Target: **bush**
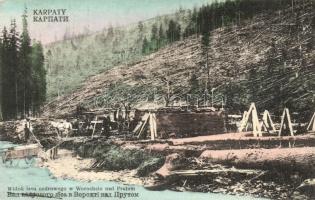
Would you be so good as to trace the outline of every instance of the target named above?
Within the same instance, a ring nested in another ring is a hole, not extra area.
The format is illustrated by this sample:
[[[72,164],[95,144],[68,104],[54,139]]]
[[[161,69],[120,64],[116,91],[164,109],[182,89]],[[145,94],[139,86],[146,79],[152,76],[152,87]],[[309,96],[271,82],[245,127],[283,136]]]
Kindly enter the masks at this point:
[[[146,176],[152,172],[156,171],[160,168],[161,168],[165,161],[165,158],[163,157],[156,157],[154,158],[150,158],[150,159],[145,161],[138,167],[137,171],[137,175],[141,177],[142,177]]]

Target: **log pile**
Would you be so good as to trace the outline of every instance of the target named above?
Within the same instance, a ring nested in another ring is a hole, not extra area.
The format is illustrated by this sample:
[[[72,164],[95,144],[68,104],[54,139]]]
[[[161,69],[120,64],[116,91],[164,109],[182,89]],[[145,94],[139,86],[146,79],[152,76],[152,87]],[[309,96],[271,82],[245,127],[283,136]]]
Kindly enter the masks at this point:
[[[283,172],[291,173],[293,171],[297,172],[306,176],[315,176],[315,147],[305,147],[303,148],[290,148],[268,149],[253,149],[231,150],[207,150],[203,152],[200,156],[200,158],[214,163],[218,163],[241,168],[259,169],[274,170],[278,170],[285,169]]]
[[[205,135],[213,134],[217,134],[224,133],[225,131],[224,114],[221,112],[177,112],[179,113],[174,112],[160,113],[160,112],[156,114],[157,124],[157,131],[163,135],[175,134],[178,137]]]
[[[19,143],[21,142],[21,136],[18,135],[20,134],[16,132],[17,126],[18,126],[17,122],[13,121],[8,121],[4,122],[1,122],[0,125],[0,136],[1,140],[7,140]]]

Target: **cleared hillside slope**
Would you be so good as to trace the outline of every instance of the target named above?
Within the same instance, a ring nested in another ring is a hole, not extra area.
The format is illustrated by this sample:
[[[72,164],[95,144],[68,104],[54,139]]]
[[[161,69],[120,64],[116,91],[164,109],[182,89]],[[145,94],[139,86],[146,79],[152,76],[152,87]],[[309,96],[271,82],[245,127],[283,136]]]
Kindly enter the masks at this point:
[[[211,34],[211,42],[209,50],[210,79],[211,87],[218,87],[216,98],[220,100],[219,96],[227,96],[226,90],[220,91],[221,85],[230,85],[233,91],[233,86],[249,80],[249,72],[265,70],[275,59],[289,71],[290,76],[285,77],[284,84],[280,87],[288,90],[290,105],[304,100],[303,106],[314,107],[314,88],[315,78],[314,21],[314,11],[312,1],[306,1],[306,3],[298,4],[293,8],[286,8],[280,12],[268,13],[256,16],[252,19],[245,22],[239,26],[227,27],[214,30]],[[90,108],[97,107],[108,107],[120,102],[132,102],[135,106],[154,99],[162,104],[167,93],[168,83],[172,96],[184,98],[191,88],[190,81],[193,73],[197,75],[198,85],[202,88],[206,81],[208,75],[200,64],[202,60],[200,37],[194,36],[178,42],[146,57],[135,63],[119,65],[87,79],[84,85],[71,94],[62,96],[46,105],[44,109],[44,115],[65,115],[75,110],[77,105],[83,105]],[[251,99],[247,97],[248,85],[243,91],[235,88],[231,97],[226,97],[226,101],[233,99],[244,105],[248,104]],[[266,97],[258,97],[258,106],[265,105],[269,98],[267,93]],[[251,87],[257,90],[263,90],[261,83],[252,82]],[[266,80],[266,84],[277,85],[277,79]]]
[[[159,29],[161,25],[165,33],[168,26],[168,22],[171,20],[176,20],[184,29],[188,14],[188,10],[180,10],[173,14],[160,16],[137,23],[126,26],[118,27],[111,27],[102,31],[94,33],[88,33],[75,36],[69,36],[65,37],[65,40],[56,42],[45,46],[45,52],[47,75],[47,97],[49,101],[56,97],[71,93],[72,92],[83,85],[85,79],[91,76],[112,68],[120,64],[132,62],[140,60],[143,56],[142,51],[142,45],[144,38],[150,39],[152,26],[156,25]]]

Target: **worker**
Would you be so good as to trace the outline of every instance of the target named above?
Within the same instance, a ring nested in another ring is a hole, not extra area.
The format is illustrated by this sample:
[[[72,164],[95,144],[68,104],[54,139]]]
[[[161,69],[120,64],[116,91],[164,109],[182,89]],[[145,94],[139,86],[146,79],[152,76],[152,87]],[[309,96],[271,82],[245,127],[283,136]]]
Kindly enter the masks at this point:
[[[24,138],[26,142],[27,143],[28,143],[30,136],[31,132],[30,134],[30,130],[28,126],[26,125],[28,124],[25,124],[24,131]]]
[[[103,118],[102,129],[102,134],[106,136],[106,138],[108,138],[110,133],[110,117],[108,116]]]
[[[68,137],[72,132],[72,125],[69,121],[67,118],[65,122],[63,122],[63,132],[65,137]]]
[[[29,118],[27,118],[26,121],[24,129],[24,134],[25,140],[28,144],[28,142],[30,138],[30,136],[32,132],[32,128],[31,123]]]
[[[129,102],[128,105],[126,107],[126,118],[125,118],[128,122],[130,119],[131,106]]]

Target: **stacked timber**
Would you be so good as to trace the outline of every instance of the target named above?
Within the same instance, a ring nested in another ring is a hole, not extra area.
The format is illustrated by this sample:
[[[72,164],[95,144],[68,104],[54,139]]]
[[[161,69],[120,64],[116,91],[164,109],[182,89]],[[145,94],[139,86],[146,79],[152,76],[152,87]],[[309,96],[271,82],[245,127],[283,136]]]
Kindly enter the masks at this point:
[[[217,134],[224,133],[226,129],[225,126],[225,117],[223,112],[219,111],[220,112],[160,112],[156,113],[157,127],[157,132],[163,135],[168,136],[175,133],[176,137],[182,137],[195,136]]]

